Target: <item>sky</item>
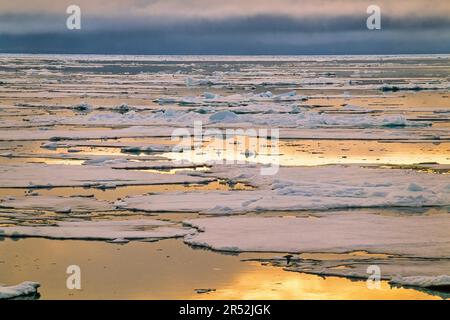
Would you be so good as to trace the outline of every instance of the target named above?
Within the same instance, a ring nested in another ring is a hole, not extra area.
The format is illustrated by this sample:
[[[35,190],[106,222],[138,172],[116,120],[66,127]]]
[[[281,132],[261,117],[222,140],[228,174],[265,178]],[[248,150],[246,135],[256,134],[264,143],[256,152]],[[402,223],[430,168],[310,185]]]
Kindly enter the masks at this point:
[[[270,55],[321,54],[353,54],[450,53],[450,1],[446,0],[240,0],[31,0],[0,0],[0,52],[7,53],[139,54],[266,54]],[[71,5],[78,5],[81,10],[81,30],[70,30],[66,28],[67,8]],[[366,19],[371,15],[366,12],[369,5],[378,5],[381,10],[381,30],[369,30],[366,26]]]

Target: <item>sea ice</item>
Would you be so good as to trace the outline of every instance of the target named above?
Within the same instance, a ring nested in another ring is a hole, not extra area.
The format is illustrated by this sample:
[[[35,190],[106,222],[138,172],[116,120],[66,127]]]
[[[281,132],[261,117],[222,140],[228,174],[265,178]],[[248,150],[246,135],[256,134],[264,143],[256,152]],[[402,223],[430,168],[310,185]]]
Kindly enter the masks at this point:
[[[38,289],[40,286],[40,284],[36,282],[26,281],[14,286],[0,286],[0,299],[8,299],[29,295],[36,294]]]
[[[4,199],[0,202],[0,208],[10,208],[18,210],[39,210],[52,211],[58,213],[66,213],[91,212],[106,211],[114,209],[113,205],[108,202],[89,197],[67,197],[45,196],[36,195],[32,197],[18,197],[10,200]]]
[[[101,165],[87,165],[77,166],[34,164],[18,164],[14,165],[2,165],[0,168],[0,187],[21,187],[46,188],[72,186],[95,187],[99,185],[105,185],[113,183],[116,186],[133,185],[187,183],[199,183],[212,181],[216,179],[211,178],[187,175],[182,172],[170,175],[150,172],[143,173],[138,171],[124,170],[117,170],[107,166]]]
[[[231,122],[236,121],[236,120],[238,117],[234,112],[230,111],[219,111],[210,116],[209,119],[212,122]]]
[[[225,207],[227,213],[236,213],[260,211],[273,211],[314,209],[319,210],[342,208],[371,207],[408,207],[445,206],[450,204],[450,193],[447,189],[449,179],[444,175],[435,175],[431,180],[429,174],[410,170],[370,169],[357,166],[336,166],[298,167],[280,167],[276,175],[270,176],[261,176],[258,166],[235,166],[213,166],[209,171],[198,174],[205,177],[217,177],[253,185],[257,189],[228,192],[211,191],[179,192],[169,192],[130,197],[123,200],[128,204],[124,208],[147,211],[185,211],[211,213],[223,213]],[[421,190],[409,187],[413,183],[421,186]]]
[[[202,231],[185,237],[185,242],[192,245],[203,246],[216,250],[224,251],[253,252],[289,252],[293,253],[316,252],[342,253],[361,250],[372,252],[432,258],[446,258],[450,256],[450,219],[445,215],[419,216],[386,216],[375,214],[355,213],[348,212],[331,214],[318,217],[248,217],[240,216],[201,218],[184,221],[184,223]]]
[[[26,226],[0,227],[0,232],[2,236],[13,237],[41,237],[57,239],[74,239],[97,240],[109,240],[124,239],[128,240],[137,239],[161,239],[185,236],[195,231],[193,229],[177,226],[176,224],[158,220],[150,219],[145,220],[101,221],[59,222],[54,226]]]
[[[426,288],[434,288],[436,289],[440,287],[450,287],[450,275],[439,275],[437,276],[412,276],[406,277],[398,276],[391,279],[390,283],[411,286]]]

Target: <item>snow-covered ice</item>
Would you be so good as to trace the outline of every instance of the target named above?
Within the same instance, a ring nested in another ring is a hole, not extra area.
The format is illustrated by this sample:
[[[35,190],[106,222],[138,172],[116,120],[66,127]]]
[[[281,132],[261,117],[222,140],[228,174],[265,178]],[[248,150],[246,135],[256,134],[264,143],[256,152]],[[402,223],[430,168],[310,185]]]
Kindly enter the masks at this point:
[[[114,209],[114,206],[110,203],[89,197],[66,197],[44,196],[37,196],[18,197],[13,199],[0,199],[0,208],[10,208],[22,210],[24,209],[31,210],[43,210],[54,211],[57,213],[67,213],[67,214],[79,212],[87,212],[106,211]]]
[[[394,277],[390,282],[394,284],[427,288],[429,288],[450,287],[450,275],[440,275],[436,276],[416,276],[404,277],[400,276],[398,277]]]
[[[116,170],[106,166],[95,166],[91,165],[73,166],[57,165],[35,164],[16,165],[3,165],[0,169],[0,187],[4,187],[46,188],[68,186],[94,187],[113,183],[115,186],[132,185],[170,184],[179,183],[197,183],[211,181],[215,179],[191,176],[181,173],[170,175],[166,175],[148,172],[144,174],[142,172],[126,170]]]
[[[28,295],[36,294],[40,285],[40,284],[36,282],[26,281],[17,285],[11,286],[1,286],[0,284],[0,299],[10,299]]]
[[[96,221],[64,222],[59,222],[54,226],[26,226],[0,227],[0,232],[2,236],[15,237],[41,237],[57,239],[73,239],[96,240],[110,240],[125,239],[129,240],[136,239],[159,239],[181,237],[193,232],[193,229],[178,226],[172,223],[158,220],[148,219],[146,220]]]
[[[368,169],[357,166],[281,167],[276,175],[270,176],[260,176],[258,166],[213,166],[210,171],[203,173],[204,176],[216,176],[253,185],[257,189],[249,191],[217,192],[170,192],[148,195],[130,197],[126,199],[126,208],[147,211],[182,211],[212,213],[239,213],[257,211],[267,211],[304,210],[308,209],[323,210],[341,208],[370,207],[412,207],[443,206],[450,205],[450,193],[448,189],[449,182],[446,175],[436,175],[431,180],[428,174],[411,170]]]
[[[448,232],[450,228],[450,219],[445,215],[419,216],[389,216],[348,212],[338,213],[317,217],[312,216],[291,218],[287,217],[215,217],[186,220],[185,223],[202,231],[186,237],[184,242],[217,250],[243,252],[244,251],[257,252],[347,252],[356,250],[431,258],[444,258],[450,256],[450,240]]]

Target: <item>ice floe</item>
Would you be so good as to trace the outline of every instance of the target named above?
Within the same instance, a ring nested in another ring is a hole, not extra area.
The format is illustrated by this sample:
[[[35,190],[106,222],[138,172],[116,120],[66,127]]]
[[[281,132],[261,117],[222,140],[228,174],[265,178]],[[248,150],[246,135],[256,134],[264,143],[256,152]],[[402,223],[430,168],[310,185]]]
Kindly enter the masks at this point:
[[[242,216],[201,218],[183,221],[187,224],[202,231],[184,238],[185,242],[192,245],[202,246],[217,250],[242,252],[246,251],[255,252],[289,252],[293,253],[306,252],[347,252],[357,250],[362,250],[373,252],[433,258],[444,258],[450,256],[450,239],[448,231],[450,227],[450,219],[445,215],[419,216],[387,216],[375,214],[354,213],[349,212],[331,214],[318,217],[246,217]]]
[[[162,184],[187,183],[195,183],[206,182],[214,180],[213,178],[197,177],[181,173],[170,175],[161,174],[149,172],[144,173],[136,171],[122,170],[116,170],[106,166],[95,166],[91,165],[73,166],[57,165],[35,164],[26,164],[18,165],[3,165],[0,169],[0,186],[4,188],[6,187],[37,188],[47,188],[69,186],[93,187],[110,184],[117,186],[129,185]]]
[[[11,286],[1,286],[0,284],[0,299],[10,299],[17,298],[22,296],[33,295],[37,293],[38,289],[40,286],[40,284],[36,282],[26,281],[17,285]]]
[[[390,283],[408,286],[412,286],[426,288],[432,288],[437,289],[440,287],[445,287],[450,288],[450,275],[439,275],[437,276],[415,276],[403,277],[401,276],[391,279]]]
[[[56,226],[26,226],[0,227],[0,232],[2,236],[13,237],[41,237],[57,239],[74,239],[97,240],[108,240],[118,242],[117,238],[129,240],[138,239],[161,239],[185,236],[195,231],[191,228],[181,227],[173,223],[151,219],[146,220],[101,221],[62,222],[58,222]]]
[[[241,112],[238,107],[231,110],[208,110],[209,115],[189,110],[173,110],[169,109],[152,112],[137,112],[133,110],[125,113],[97,113],[87,116],[62,117],[52,116],[40,117],[34,121],[35,125],[49,123],[53,124],[78,125],[114,126],[125,125],[135,126],[140,125],[159,125],[176,124],[186,126],[192,126],[195,121],[201,121],[206,124],[211,123],[225,123],[230,122],[246,124],[245,128],[251,125],[269,125],[281,127],[320,128],[326,127],[351,128],[390,128],[413,127],[426,127],[432,124],[426,121],[411,121],[401,114],[382,115],[372,114],[359,114],[349,113],[339,114],[313,110],[308,110],[297,108],[295,113],[283,113],[273,112],[272,106],[263,106],[259,112],[249,113],[247,106]]]
[[[215,166],[201,175],[219,177],[250,184],[258,188],[248,191],[220,192],[216,191],[202,192],[172,192],[130,197],[125,199],[127,204],[124,208],[148,211],[185,211],[209,213],[237,213],[257,211],[265,211],[302,210],[311,209],[322,210],[340,208],[371,207],[412,207],[445,206],[450,204],[450,194],[448,190],[448,178],[444,175],[436,175],[431,180],[428,174],[411,170],[368,169],[355,166],[280,167],[277,174],[273,176],[261,176],[258,166]]]
[[[92,198],[88,197],[79,197],[75,196],[69,197],[43,196],[19,197],[12,199],[0,199],[0,208],[24,209],[31,210],[40,210],[53,211],[57,213],[67,214],[81,212],[108,211],[114,209],[114,206],[110,203]]]

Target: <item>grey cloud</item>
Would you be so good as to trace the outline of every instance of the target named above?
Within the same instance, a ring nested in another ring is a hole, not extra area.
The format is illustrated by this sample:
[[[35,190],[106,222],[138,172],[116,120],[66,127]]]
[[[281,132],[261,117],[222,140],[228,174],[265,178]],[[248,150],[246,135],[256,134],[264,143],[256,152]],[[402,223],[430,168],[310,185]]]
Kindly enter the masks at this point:
[[[325,19],[299,19],[283,16],[269,16],[237,17],[215,21],[206,19],[165,20],[157,19],[112,19],[97,17],[83,17],[82,30],[70,31],[64,28],[65,20],[60,17],[45,17],[43,26],[33,32],[4,32],[0,39],[0,52],[92,53],[143,54],[310,54],[431,53],[450,53],[450,20],[443,18],[417,18],[413,19],[386,17],[382,17],[382,31],[368,31],[365,25],[366,15]],[[8,21],[18,20],[18,16]]]

